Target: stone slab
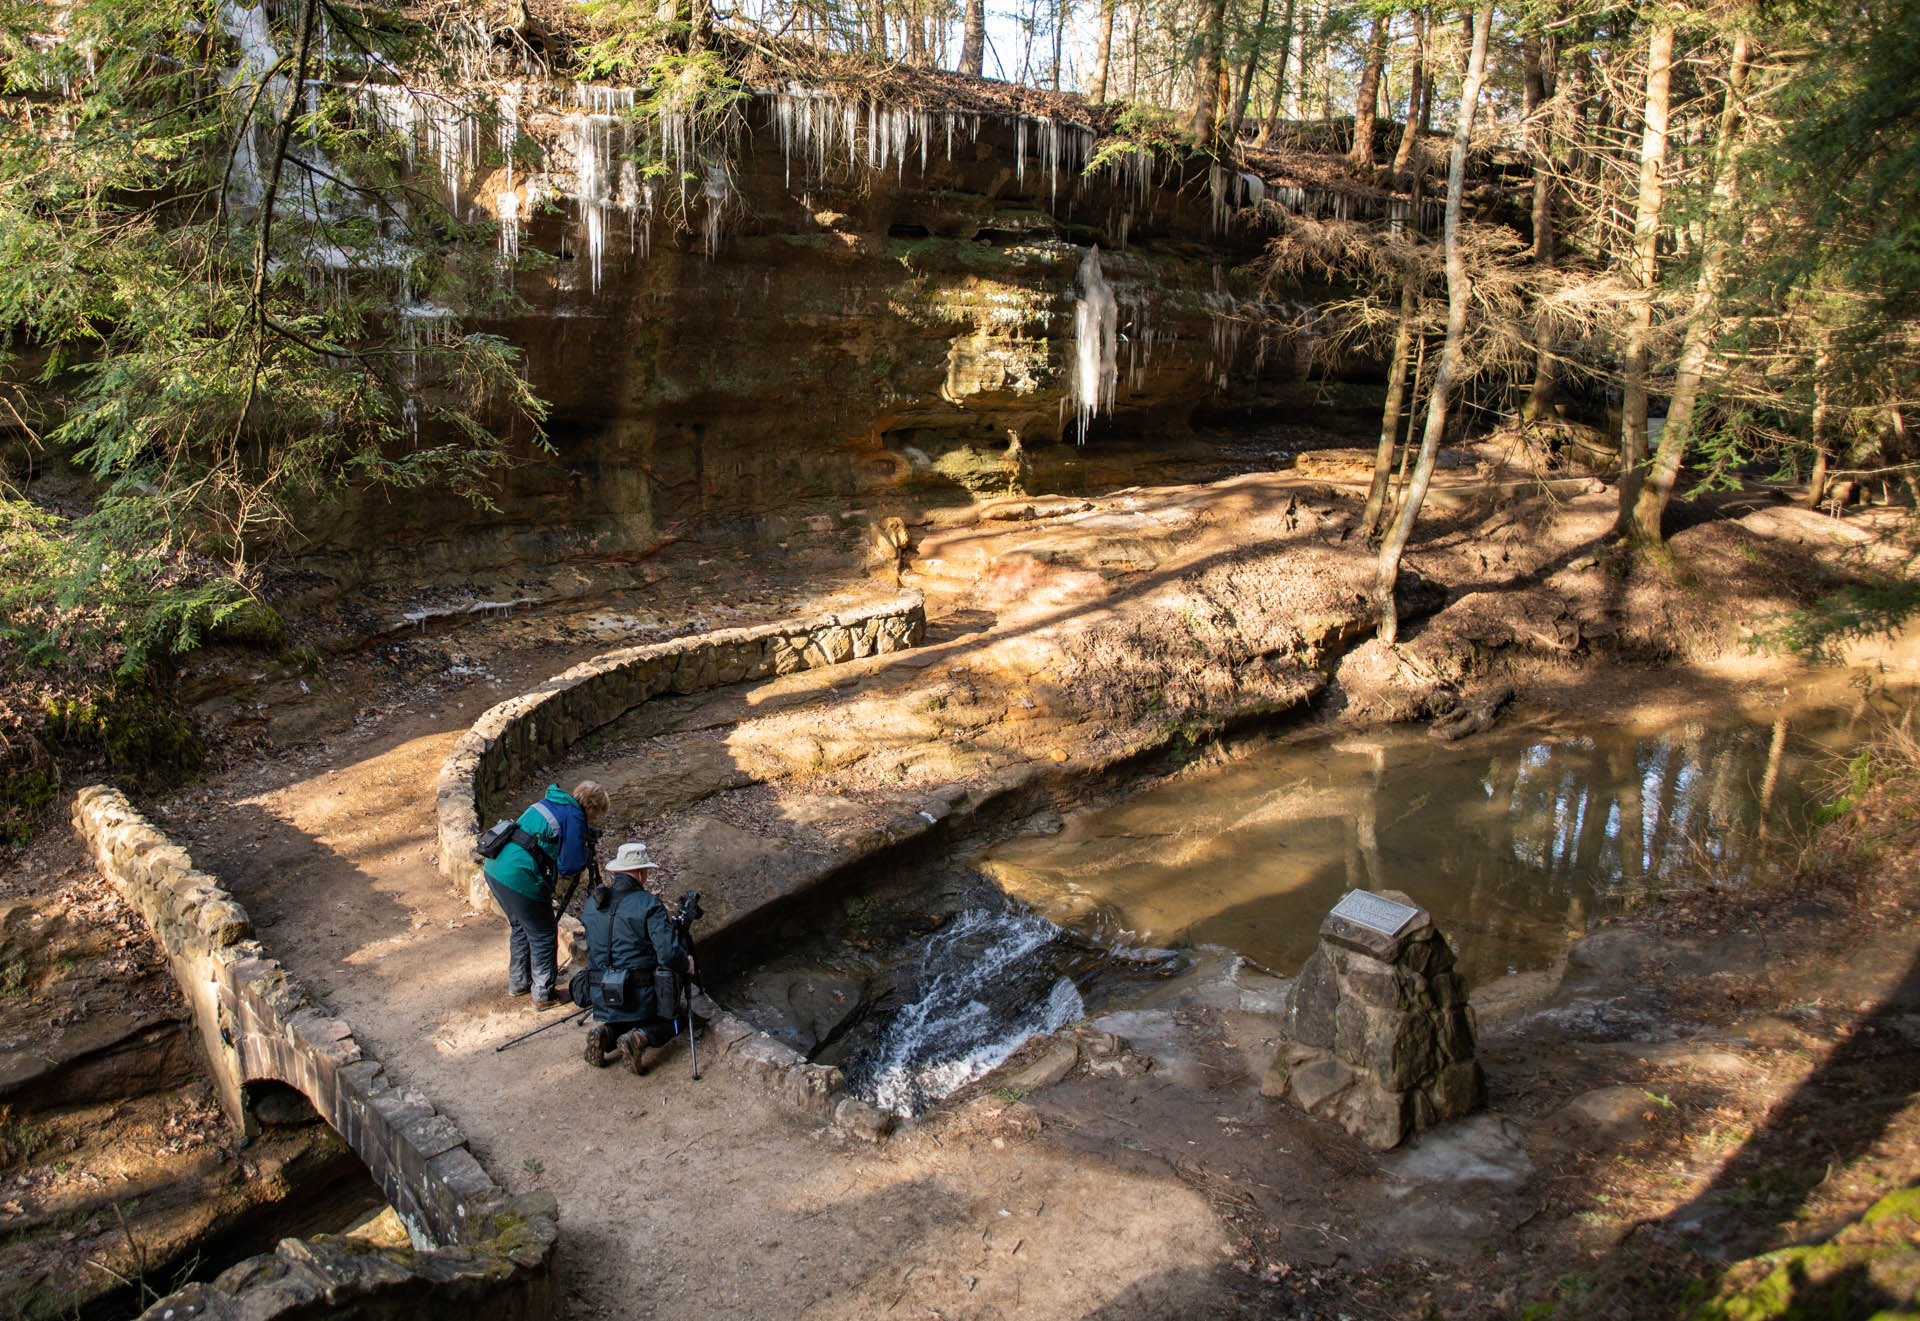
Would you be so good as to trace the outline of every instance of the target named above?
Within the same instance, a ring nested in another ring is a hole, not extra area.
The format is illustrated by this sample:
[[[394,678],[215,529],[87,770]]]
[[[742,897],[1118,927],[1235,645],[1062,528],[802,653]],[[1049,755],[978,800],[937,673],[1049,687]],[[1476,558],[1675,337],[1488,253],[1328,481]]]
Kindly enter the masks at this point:
[[[1320,939],[1369,955],[1386,963],[1396,963],[1407,938],[1432,926],[1427,910],[1368,891],[1349,891],[1321,923]]]

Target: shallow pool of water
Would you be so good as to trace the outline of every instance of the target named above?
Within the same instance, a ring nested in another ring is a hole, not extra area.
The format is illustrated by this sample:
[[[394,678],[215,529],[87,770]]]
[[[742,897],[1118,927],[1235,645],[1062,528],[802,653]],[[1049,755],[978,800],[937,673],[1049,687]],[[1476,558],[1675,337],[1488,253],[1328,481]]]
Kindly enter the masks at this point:
[[[982,859],[982,870],[1039,912],[1104,946],[1226,944],[1279,972],[1292,973],[1312,950],[1321,918],[1349,888],[1400,889],[1432,910],[1460,953],[1463,970],[1473,983],[1548,964],[1595,912],[1618,908],[1636,894],[1712,875],[1736,883],[1800,830],[1836,757],[1865,734],[1862,718],[1843,710],[1810,710],[1766,724],[1699,724],[1651,732],[1605,727],[1577,736],[1518,727],[1454,744],[1437,743],[1419,729],[1401,727],[1315,744],[1271,744],[1225,766],[1187,773],[1111,807],[1077,813],[1058,834],[1022,836],[993,848]]]

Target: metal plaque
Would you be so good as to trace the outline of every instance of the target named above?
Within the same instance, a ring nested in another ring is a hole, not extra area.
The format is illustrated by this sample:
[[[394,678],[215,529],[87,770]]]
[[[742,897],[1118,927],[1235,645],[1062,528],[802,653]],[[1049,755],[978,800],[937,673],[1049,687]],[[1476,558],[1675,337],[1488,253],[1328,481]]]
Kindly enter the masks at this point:
[[[1368,891],[1354,890],[1347,893],[1331,911],[1330,916],[1337,917],[1388,937],[1396,936],[1419,915],[1419,909]]]

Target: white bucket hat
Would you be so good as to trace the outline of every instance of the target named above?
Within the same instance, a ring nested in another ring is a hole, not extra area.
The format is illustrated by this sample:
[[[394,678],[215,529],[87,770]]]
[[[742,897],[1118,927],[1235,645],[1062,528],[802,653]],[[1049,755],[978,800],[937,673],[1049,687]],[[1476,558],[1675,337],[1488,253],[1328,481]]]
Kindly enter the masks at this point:
[[[615,857],[604,865],[604,870],[612,872],[635,872],[647,869],[658,869],[658,864],[650,858],[645,843],[633,842],[624,844],[620,847]]]

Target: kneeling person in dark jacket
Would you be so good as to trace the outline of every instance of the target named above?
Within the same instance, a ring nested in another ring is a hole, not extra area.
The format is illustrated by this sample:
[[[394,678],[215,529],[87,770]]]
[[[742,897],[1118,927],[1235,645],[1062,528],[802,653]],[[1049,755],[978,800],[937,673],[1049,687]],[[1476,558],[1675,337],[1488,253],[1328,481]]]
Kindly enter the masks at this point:
[[[623,844],[614,859],[605,864],[606,883],[596,889],[581,910],[590,967],[591,1009],[598,1022],[588,1029],[584,1058],[595,1067],[603,1067],[616,1051],[635,1075],[644,1073],[643,1050],[672,1040],[674,1004],[661,1004],[655,992],[654,972],[660,968],[691,977],[694,971],[691,953],[660,899],[644,888],[644,879],[657,868],[643,843]]]

